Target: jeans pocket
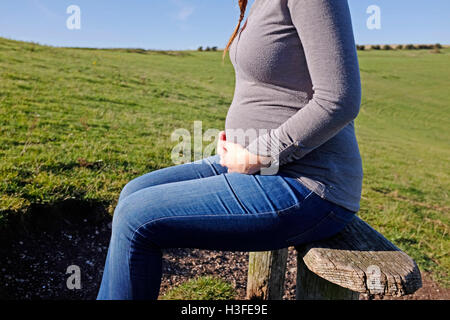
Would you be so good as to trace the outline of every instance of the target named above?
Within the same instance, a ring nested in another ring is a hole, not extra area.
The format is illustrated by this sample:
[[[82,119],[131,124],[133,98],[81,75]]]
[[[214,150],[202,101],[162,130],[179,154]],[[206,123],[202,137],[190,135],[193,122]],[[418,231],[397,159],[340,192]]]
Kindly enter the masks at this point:
[[[288,246],[295,246],[301,244],[307,243],[320,240],[331,237],[341,231],[351,220],[351,219],[344,218],[337,214],[336,214],[334,209],[328,212],[320,221],[313,226],[306,230],[296,235],[291,237],[286,240]]]

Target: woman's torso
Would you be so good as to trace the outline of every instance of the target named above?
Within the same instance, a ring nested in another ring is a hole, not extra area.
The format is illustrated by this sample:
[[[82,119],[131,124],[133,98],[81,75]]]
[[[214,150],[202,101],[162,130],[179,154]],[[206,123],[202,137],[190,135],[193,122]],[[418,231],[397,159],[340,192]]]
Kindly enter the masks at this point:
[[[227,138],[229,132],[251,132],[246,139],[237,139],[246,147],[251,140],[271,129],[275,129],[305,106],[312,97],[314,91],[301,41],[296,29],[291,20],[286,0],[255,0],[250,10],[245,28],[240,32],[230,48],[230,58],[236,72],[236,84],[234,97],[226,118]],[[356,212],[359,208],[363,175],[362,164],[354,128],[354,122],[352,121],[332,138],[300,159],[295,160],[281,167],[280,172],[296,178],[320,196]]]

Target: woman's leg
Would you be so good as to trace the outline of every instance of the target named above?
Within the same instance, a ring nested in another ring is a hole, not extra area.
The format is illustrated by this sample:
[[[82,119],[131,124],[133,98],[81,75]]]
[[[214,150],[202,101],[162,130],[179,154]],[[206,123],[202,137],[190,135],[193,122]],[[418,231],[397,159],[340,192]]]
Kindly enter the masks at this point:
[[[224,250],[257,251],[273,250],[330,236],[341,230],[354,217],[353,213],[319,197],[294,179],[278,176],[247,175],[234,173],[226,173],[197,179],[161,184],[141,189],[124,197],[118,205],[114,215],[111,241],[102,284],[97,299],[157,299],[161,280],[162,248],[194,248]]]
[[[158,185],[176,182],[203,178],[221,174],[227,172],[227,169],[220,165],[220,157],[217,155],[189,163],[165,168],[148,173],[134,179],[127,183],[120,193],[119,200],[117,206],[126,198],[130,195],[142,189]],[[106,279],[110,278],[109,263],[105,263],[105,267],[103,273],[101,288],[105,288],[108,284]],[[106,262],[110,261],[111,243],[110,244],[107,254]]]
[[[120,202],[129,195],[135,192],[148,187],[169,183],[202,178],[221,174],[227,172],[227,169],[220,165],[220,157],[216,155],[197,161],[185,164],[170,167],[154,171],[146,174],[134,179],[127,183],[121,192],[119,199]]]

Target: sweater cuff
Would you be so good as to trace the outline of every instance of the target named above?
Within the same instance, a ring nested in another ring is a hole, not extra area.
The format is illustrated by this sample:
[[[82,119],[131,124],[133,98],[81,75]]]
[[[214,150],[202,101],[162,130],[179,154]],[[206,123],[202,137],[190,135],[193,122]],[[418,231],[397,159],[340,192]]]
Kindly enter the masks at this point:
[[[276,165],[281,166],[290,162],[300,159],[312,150],[312,148],[308,148],[300,143],[300,141],[295,141],[287,143],[281,141],[277,137],[275,131],[271,131],[267,133],[260,136],[249,144],[246,149],[251,153],[257,155],[271,158],[271,165]]]

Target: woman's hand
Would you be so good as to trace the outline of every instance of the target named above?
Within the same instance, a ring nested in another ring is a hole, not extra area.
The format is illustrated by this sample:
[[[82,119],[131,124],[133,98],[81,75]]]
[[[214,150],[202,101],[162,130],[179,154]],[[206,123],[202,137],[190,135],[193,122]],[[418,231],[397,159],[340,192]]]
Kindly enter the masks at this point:
[[[257,172],[269,162],[269,157],[262,157],[251,153],[240,145],[226,141],[225,131],[219,132],[219,140],[217,146],[217,152],[220,156],[220,164],[223,166],[228,168],[228,172],[232,173],[253,174]]]

